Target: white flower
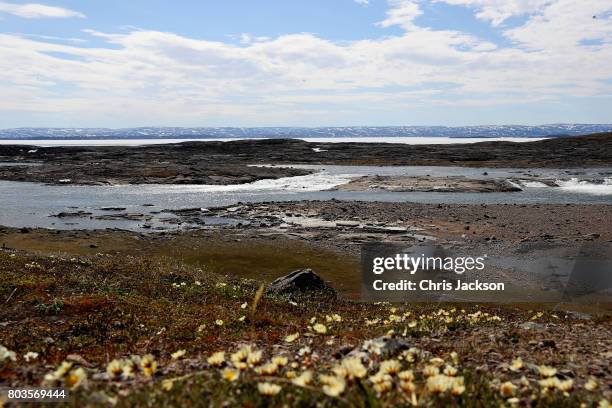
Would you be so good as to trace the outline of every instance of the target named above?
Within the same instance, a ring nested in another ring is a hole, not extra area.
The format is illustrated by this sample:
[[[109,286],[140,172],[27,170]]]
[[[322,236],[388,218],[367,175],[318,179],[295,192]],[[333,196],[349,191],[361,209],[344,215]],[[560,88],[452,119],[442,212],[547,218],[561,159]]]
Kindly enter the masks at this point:
[[[333,397],[337,397],[343,393],[346,387],[346,382],[343,378],[334,376],[327,376],[324,380],[326,381],[320,381],[324,384],[322,388],[324,393],[329,396]]]
[[[143,356],[140,362],[140,366],[145,376],[150,377],[156,372],[158,365],[153,356],[149,354]]]
[[[401,366],[399,362],[396,360],[387,360],[380,363],[380,371],[386,374],[388,374],[392,375],[397,374],[401,370]]]
[[[86,382],[87,378],[87,374],[83,368],[79,367],[78,369],[72,370],[66,378],[65,383],[69,388],[74,389],[78,388]]]
[[[555,376],[557,372],[555,368],[548,366],[543,365],[538,367],[538,370],[541,376],[546,378]]]
[[[313,329],[316,333],[321,334],[326,334],[327,332],[327,327],[324,325],[320,323],[318,323],[313,325]]]
[[[357,358],[347,358],[342,361],[341,366],[345,371],[349,379],[356,378],[363,378],[367,374],[367,370],[362,363],[361,359]]]
[[[107,366],[106,370],[107,374],[110,379],[116,379],[120,377],[123,373],[123,365],[122,361],[115,359],[114,358]]]
[[[500,394],[504,397],[508,398],[513,396],[517,387],[512,383],[512,382],[508,381],[503,383],[500,386]]]
[[[271,361],[272,363],[277,365],[281,367],[286,366],[288,363],[288,358],[284,356],[276,356],[271,359]]]
[[[294,342],[298,337],[299,339],[300,334],[299,333],[296,333],[289,335],[285,337],[284,341],[288,343]]]
[[[7,348],[2,345],[0,345],[0,362],[2,362],[6,360],[16,361],[16,353],[7,349]]]
[[[591,378],[585,383],[584,388],[589,391],[593,391],[597,389],[598,387],[598,382],[593,378]]]
[[[273,396],[277,394],[282,390],[281,386],[265,382],[263,383],[258,383],[257,387],[260,394],[264,395],[265,396]]]
[[[263,354],[261,350],[257,350],[257,351],[250,351],[247,357],[247,363],[250,365],[257,365],[261,363],[262,357]]]
[[[298,386],[303,387],[307,386],[312,380],[313,375],[311,371],[304,371],[301,375],[297,377],[292,380],[292,383]]]
[[[225,360],[225,352],[221,351],[212,354],[207,360],[208,364],[212,366],[222,366]]]
[[[222,378],[225,380],[232,382],[236,381],[238,379],[240,375],[240,371],[238,370],[233,369],[229,368],[227,368],[222,371]]]

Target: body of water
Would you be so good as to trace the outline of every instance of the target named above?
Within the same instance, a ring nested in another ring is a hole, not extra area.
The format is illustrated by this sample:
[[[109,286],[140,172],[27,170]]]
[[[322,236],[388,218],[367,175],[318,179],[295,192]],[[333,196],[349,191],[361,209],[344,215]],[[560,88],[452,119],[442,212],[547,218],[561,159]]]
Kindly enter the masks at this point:
[[[177,228],[172,214],[160,212],[164,209],[201,208],[232,205],[241,202],[283,201],[296,200],[327,200],[331,199],[396,202],[486,204],[503,203],[529,204],[538,203],[587,203],[612,204],[612,168],[592,169],[498,169],[430,166],[388,167],[366,166],[334,166],[304,165],[299,167],[317,170],[315,174],[274,180],[262,180],[249,184],[223,186],[211,185],[134,185],[100,186],[48,185],[35,183],[0,181],[0,225],[15,227],[41,227],[61,229],[83,229],[116,228],[132,230],[169,229]],[[526,179],[540,178],[562,180],[561,187],[549,187],[537,181],[524,182],[522,192],[484,193],[401,192],[363,192],[329,191],[329,189],[363,175],[454,176]],[[92,213],[78,217],[50,217],[54,214],[79,211]],[[224,220],[211,217],[207,222],[211,224],[233,223],[237,220]],[[120,212],[132,214],[132,219],[115,219],[111,216]],[[106,207],[120,207],[126,209],[121,211],[102,210]],[[102,221],[96,216],[108,216]]]

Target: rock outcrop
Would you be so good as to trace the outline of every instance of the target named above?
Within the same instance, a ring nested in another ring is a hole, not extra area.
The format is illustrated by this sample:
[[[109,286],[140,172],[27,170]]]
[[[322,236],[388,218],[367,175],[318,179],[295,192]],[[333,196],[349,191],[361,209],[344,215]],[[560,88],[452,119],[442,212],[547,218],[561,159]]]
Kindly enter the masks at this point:
[[[266,293],[294,296],[296,295],[301,296],[305,295],[314,297],[329,296],[336,297],[336,291],[330,286],[318,275],[310,269],[308,268],[294,271],[289,274],[276,279],[266,288]]]

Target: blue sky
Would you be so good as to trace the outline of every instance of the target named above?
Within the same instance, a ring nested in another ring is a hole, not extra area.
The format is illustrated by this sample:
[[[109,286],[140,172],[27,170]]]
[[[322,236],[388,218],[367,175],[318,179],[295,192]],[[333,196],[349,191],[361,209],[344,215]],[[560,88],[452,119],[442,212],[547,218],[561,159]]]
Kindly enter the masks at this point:
[[[301,126],[408,125],[533,124],[565,122],[612,123],[612,3],[606,0],[425,0],[195,1],[130,0],[126,1],[46,1],[42,3],[0,0],[0,127],[42,126],[73,127],[193,126]]]

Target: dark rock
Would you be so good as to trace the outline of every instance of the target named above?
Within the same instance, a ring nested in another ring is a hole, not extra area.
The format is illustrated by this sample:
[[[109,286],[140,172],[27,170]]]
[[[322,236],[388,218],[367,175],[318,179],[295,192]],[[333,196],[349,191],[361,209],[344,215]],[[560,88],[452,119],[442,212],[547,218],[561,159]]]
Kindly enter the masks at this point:
[[[91,215],[93,213],[80,210],[81,211],[73,212],[59,212],[61,213],[51,215],[51,217],[64,218],[83,217]]]
[[[354,349],[348,354],[355,357],[368,357],[366,356],[372,353],[379,354],[383,357],[386,358],[394,357],[404,350],[408,350],[411,346],[408,342],[400,338],[393,336],[382,336],[365,342],[361,346]]]
[[[274,280],[268,287],[266,291],[268,293],[291,295],[296,294],[316,294],[335,295],[336,293],[334,289],[323,281],[324,280],[311,270],[308,268],[294,271],[287,275]]]
[[[354,348],[354,346],[350,345],[344,345],[337,350],[335,351],[334,356],[337,359],[341,359],[351,352]]]

